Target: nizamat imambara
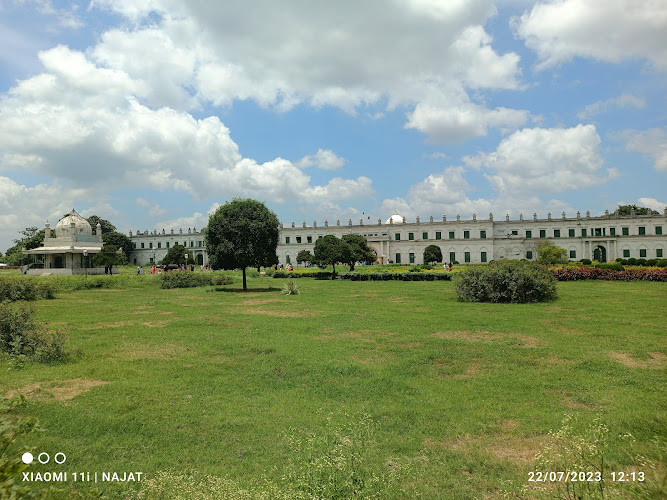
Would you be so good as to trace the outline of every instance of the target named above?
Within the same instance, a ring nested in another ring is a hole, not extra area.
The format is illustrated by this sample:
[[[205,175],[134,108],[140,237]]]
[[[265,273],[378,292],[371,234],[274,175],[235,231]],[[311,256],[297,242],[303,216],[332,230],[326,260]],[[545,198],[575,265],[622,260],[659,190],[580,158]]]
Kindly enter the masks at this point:
[[[457,215],[452,221],[444,214],[441,219],[428,218],[411,221],[395,213],[383,222],[379,218],[375,224],[361,218],[356,225],[350,218],[346,225],[337,220],[335,224],[314,222],[310,225],[282,224],[277,251],[279,263],[296,265],[296,256],[302,250],[313,252],[316,241],[326,235],[341,237],[346,234],[361,234],[377,257],[376,264],[422,264],[424,248],[433,244],[440,248],[444,262],[483,263],[501,259],[537,259],[537,241],[547,238],[553,244],[566,250],[568,258],[573,261],[585,258],[601,262],[632,258],[665,259],[666,238],[663,231],[667,223],[667,207],[662,214],[618,216],[605,211],[605,215],[593,216],[577,212],[575,217],[568,217],[564,211],[559,218],[549,213],[546,218],[519,216],[518,220],[511,220],[509,214],[497,221],[491,212],[486,219],[462,219]],[[31,269],[27,273],[80,274],[92,270],[91,257],[102,248],[101,226],[95,227],[95,234],[88,221],[73,210],[55,226],[56,238],[47,237],[42,247],[23,252],[42,257],[45,269]],[[200,266],[209,264],[203,229],[188,228],[168,231],[162,230],[128,232],[134,248],[130,256],[130,263],[139,266],[150,265],[163,259],[170,247],[179,244],[184,246],[192,263]],[[50,234],[48,222],[46,234]]]

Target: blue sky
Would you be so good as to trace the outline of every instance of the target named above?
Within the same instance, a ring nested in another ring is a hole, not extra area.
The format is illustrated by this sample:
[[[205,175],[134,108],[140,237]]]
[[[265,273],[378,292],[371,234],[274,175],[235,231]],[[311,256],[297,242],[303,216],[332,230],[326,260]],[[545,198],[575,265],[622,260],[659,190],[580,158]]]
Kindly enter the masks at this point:
[[[23,227],[53,222],[74,207],[85,216],[96,214],[115,223],[121,231],[204,226],[209,212],[233,197],[252,197],[266,202],[284,223],[387,218],[395,210],[408,218],[489,216],[587,211],[597,215],[627,202],[664,210],[667,182],[667,3],[648,0],[567,0],[536,2],[517,0],[383,0],[323,2],[259,0],[255,2],[151,0],[95,0],[88,2],[41,0],[1,0],[0,5],[0,250],[6,250]]]

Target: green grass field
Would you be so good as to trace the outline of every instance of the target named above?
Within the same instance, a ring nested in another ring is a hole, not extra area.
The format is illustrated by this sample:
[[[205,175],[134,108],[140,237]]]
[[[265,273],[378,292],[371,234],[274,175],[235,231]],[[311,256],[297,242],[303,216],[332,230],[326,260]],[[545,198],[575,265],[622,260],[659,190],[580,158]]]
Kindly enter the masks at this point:
[[[663,282],[559,282],[559,299],[553,303],[522,305],[458,303],[452,282],[359,282],[300,279],[301,295],[285,296],[279,291],[285,281],[263,277],[249,280],[250,293],[223,291],[241,286],[163,290],[149,284],[152,277],[142,276],[135,287],[60,293],[57,299],[33,302],[36,318],[68,333],[70,346],[81,354],[65,364],[33,364],[0,370],[0,384],[5,395],[24,393],[30,404],[22,413],[38,417],[44,432],[25,437],[14,450],[67,454],[63,466],[33,464],[28,471],[144,472],[142,484],[66,483],[64,496],[94,492],[122,498],[243,498],[306,497],[348,498],[353,490],[362,498],[536,498],[541,495],[528,473],[536,470],[536,454],[550,447],[575,444],[600,423],[608,429],[608,447],[603,449],[605,491],[626,498],[664,494],[667,400],[665,396],[667,288]],[[645,482],[611,482],[611,471],[645,471]],[[548,433],[560,429],[567,414],[575,416],[571,436],[563,440]],[[546,495],[557,495],[561,484],[548,484]]]

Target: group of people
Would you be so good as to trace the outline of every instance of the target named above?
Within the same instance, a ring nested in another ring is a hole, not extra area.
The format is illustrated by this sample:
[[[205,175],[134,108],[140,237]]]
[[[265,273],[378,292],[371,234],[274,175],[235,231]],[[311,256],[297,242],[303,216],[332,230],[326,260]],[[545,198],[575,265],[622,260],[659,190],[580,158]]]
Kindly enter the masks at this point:
[[[453,268],[453,266],[451,262],[449,263],[445,263],[443,266],[445,271],[447,271],[451,272]]]

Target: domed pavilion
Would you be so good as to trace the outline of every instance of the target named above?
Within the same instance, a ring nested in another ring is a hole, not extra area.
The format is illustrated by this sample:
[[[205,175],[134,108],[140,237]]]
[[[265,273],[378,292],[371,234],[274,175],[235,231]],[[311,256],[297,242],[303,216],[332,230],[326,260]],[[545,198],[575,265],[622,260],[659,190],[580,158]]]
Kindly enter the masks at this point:
[[[45,234],[43,246],[29,250],[23,250],[23,254],[38,256],[37,262],[27,266],[23,273],[32,275],[55,274],[61,275],[88,274],[103,274],[105,269],[92,267],[92,257],[101,251],[103,245],[101,225],[97,224],[94,235],[90,223],[73,209],[73,210],[57,223],[55,229],[55,237],[51,237],[51,230],[49,222],[45,223]]]

